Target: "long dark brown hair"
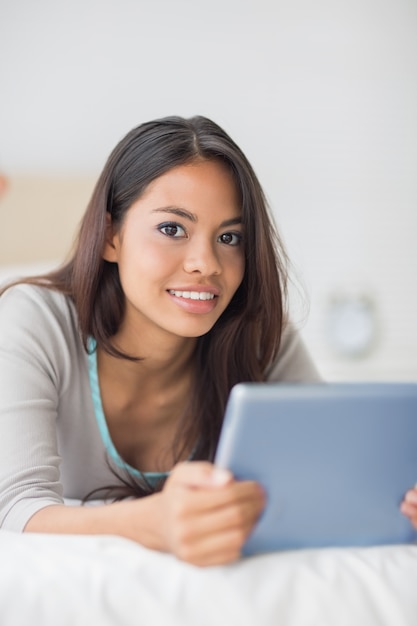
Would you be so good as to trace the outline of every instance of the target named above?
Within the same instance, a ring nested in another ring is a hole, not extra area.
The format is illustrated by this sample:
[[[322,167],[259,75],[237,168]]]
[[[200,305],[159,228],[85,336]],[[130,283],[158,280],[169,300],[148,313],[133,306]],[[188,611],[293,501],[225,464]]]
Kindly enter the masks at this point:
[[[87,350],[89,336],[95,339],[98,347],[119,358],[136,358],[119,352],[112,342],[124,316],[125,300],[119,279],[117,264],[102,260],[106,238],[106,213],[110,214],[114,227],[120,227],[128,210],[152,181],[174,167],[197,160],[219,160],[231,174],[238,190],[244,236],[245,270],[243,280],[229,305],[211,330],[197,340],[195,355],[195,383],[191,400],[181,428],[181,439],[187,449],[193,449],[195,459],[212,459],[217,445],[226,403],[231,387],[241,381],[263,381],[266,370],[277,355],[286,315],[287,273],[287,257],[277,232],[259,181],[245,155],[223,129],[205,117],[197,116],[189,119],[169,117],[149,122],[136,127],[123,138],[110,155],[98,180],[85,213],[71,257],[63,266],[46,275],[23,281],[47,286],[69,296],[74,302],[78,316],[80,331]]]

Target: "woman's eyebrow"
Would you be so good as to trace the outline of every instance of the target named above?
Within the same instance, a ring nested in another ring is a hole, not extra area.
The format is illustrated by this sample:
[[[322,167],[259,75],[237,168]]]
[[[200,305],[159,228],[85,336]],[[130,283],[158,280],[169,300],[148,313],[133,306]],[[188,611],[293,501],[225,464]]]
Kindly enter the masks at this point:
[[[197,222],[198,220],[196,215],[185,209],[171,206],[157,208],[152,211],[154,213],[162,212],[160,213],[170,213],[189,220],[192,222]]]
[[[189,220],[194,223],[198,222],[197,216],[193,213],[183,208],[176,207],[170,206],[165,207],[161,207],[156,209],[153,209],[152,213],[166,213],[173,214],[178,216]],[[220,225],[221,228],[242,223],[242,219],[239,215],[235,217],[224,221]]]
[[[221,227],[225,227],[235,225],[241,224],[242,222],[242,218],[239,216],[237,216],[237,217],[226,220],[221,223]]]

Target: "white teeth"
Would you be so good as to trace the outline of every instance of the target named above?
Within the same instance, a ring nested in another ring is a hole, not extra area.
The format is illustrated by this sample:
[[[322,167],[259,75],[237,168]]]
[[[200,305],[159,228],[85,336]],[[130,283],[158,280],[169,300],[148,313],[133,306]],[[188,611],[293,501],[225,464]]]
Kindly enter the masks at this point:
[[[210,300],[214,298],[214,294],[207,292],[187,291],[169,290],[169,293],[178,297],[196,300]]]

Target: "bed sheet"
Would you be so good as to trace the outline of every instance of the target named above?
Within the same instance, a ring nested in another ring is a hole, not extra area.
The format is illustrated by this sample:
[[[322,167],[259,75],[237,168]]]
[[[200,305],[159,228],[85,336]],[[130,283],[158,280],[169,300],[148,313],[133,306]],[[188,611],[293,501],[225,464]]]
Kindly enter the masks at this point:
[[[135,626],[141,625],[182,626],[311,626],[412,626],[417,623],[417,545],[384,547],[305,550],[273,553],[246,558],[228,566],[200,568],[180,562],[173,556],[148,550],[127,539],[110,536],[85,536],[22,534],[0,531],[0,612],[2,626],[21,626],[28,623],[37,626]]]

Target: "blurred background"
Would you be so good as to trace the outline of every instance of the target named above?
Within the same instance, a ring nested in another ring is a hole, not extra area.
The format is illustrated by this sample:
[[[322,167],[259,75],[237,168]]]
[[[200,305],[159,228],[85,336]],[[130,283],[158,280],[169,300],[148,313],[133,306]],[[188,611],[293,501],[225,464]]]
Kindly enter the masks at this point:
[[[417,380],[417,0],[173,0],[0,0],[0,209],[0,278],[50,267],[66,257],[99,172],[113,146],[135,125],[160,116],[205,114],[224,127],[248,155],[263,186],[293,264],[292,313],[324,377],[330,380]]]

